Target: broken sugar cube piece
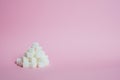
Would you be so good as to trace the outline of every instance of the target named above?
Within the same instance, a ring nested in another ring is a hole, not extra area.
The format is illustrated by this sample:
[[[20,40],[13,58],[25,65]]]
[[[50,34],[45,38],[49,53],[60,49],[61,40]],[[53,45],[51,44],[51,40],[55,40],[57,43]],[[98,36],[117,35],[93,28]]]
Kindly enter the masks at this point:
[[[21,58],[17,58],[16,63],[20,64],[19,63],[21,62]]]
[[[17,58],[16,63],[17,65],[22,66],[22,59],[21,58]]]

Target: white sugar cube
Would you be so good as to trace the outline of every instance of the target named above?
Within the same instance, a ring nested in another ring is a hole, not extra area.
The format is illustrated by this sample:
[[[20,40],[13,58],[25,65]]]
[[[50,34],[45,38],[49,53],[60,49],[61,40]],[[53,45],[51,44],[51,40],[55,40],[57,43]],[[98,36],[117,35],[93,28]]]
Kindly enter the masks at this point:
[[[21,58],[17,58],[16,62],[19,64],[21,62]]]
[[[21,58],[17,58],[16,63],[18,64],[16,65],[22,66],[22,59]]]
[[[31,58],[30,59],[30,67],[35,68],[37,65],[37,59],[33,57]]]
[[[24,68],[28,68],[29,66],[29,62],[23,62],[23,66]]]
[[[34,48],[30,48],[29,47],[28,52],[33,53],[35,53],[35,49]]]
[[[46,65],[49,65],[49,61],[48,58],[42,58],[41,61],[42,62]]]
[[[45,52],[44,51],[40,51],[36,53],[35,56],[35,57],[40,58],[41,56],[45,56]]]
[[[27,57],[23,57],[23,67],[29,67],[29,59]]]
[[[35,57],[38,58],[40,58],[42,55],[40,52],[38,53],[36,53]]]
[[[31,62],[34,63],[38,62],[37,61],[37,59],[33,57],[32,59],[31,57]]]
[[[41,54],[45,54],[45,53],[42,49],[40,52]]]
[[[38,58],[42,56],[45,55],[45,52],[41,50],[41,51],[38,52],[34,55]]]
[[[47,55],[43,54],[42,53],[41,59],[47,59],[49,57]]]
[[[28,58],[23,56],[23,58],[22,56],[23,62],[29,62],[29,59]]]
[[[36,60],[37,64],[42,60],[40,58],[36,58],[37,62]]]
[[[37,67],[37,63],[35,62],[31,62],[30,65],[30,67],[35,68]]]
[[[36,52],[38,52],[42,50],[42,47],[39,47],[39,46],[35,48],[36,50]]]
[[[49,59],[47,58],[42,61],[45,62],[47,64],[49,64]]]
[[[42,62],[43,60],[45,63],[45,60],[48,60],[48,56],[44,54],[44,56],[43,54],[40,58]]]
[[[27,52],[25,53],[26,57],[30,58],[34,57],[34,53]]]

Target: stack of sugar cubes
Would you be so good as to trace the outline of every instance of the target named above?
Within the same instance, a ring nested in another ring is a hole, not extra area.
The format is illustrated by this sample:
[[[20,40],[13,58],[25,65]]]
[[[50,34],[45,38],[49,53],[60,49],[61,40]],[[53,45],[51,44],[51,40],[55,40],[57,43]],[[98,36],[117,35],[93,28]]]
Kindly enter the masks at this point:
[[[17,58],[16,63],[17,65],[22,67],[25,68],[30,68],[28,67],[35,68],[40,68],[38,67],[42,68],[45,67],[49,65],[49,61],[48,57],[42,49],[43,48],[39,46],[39,43],[35,42],[37,43],[33,43],[31,48],[28,49],[25,53],[23,57],[19,58]]]

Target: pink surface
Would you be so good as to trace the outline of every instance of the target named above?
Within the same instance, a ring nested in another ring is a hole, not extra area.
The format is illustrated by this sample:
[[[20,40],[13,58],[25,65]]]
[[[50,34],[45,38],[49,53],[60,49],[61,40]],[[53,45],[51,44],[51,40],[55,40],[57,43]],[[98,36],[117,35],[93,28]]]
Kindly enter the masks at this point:
[[[120,0],[0,0],[0,57],[0,80],[56,80],[120,80]],[[34,41],[38,41],[44,49],[49,56],[51,64],[50,66],[43,69],[24,69],[19,67],[14,64],[15,58],[22,56],[24,52]]]

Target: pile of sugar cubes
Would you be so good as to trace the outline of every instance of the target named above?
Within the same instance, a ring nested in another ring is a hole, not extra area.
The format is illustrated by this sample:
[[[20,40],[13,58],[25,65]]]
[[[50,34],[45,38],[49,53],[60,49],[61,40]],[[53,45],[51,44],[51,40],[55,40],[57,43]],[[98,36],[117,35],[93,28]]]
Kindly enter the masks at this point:
[[[26,51],[23,57],[19,58],[17,58],[16,63],[17,65],[22,67],[25,68],[30,68],[28,67],[35,68],[41,68],[45,67],[49,65],[49,61],[48,57],[43,50],[41,46],[38,45],[40,44],[36,42],[34,43],[33,43],[31,47]]]

